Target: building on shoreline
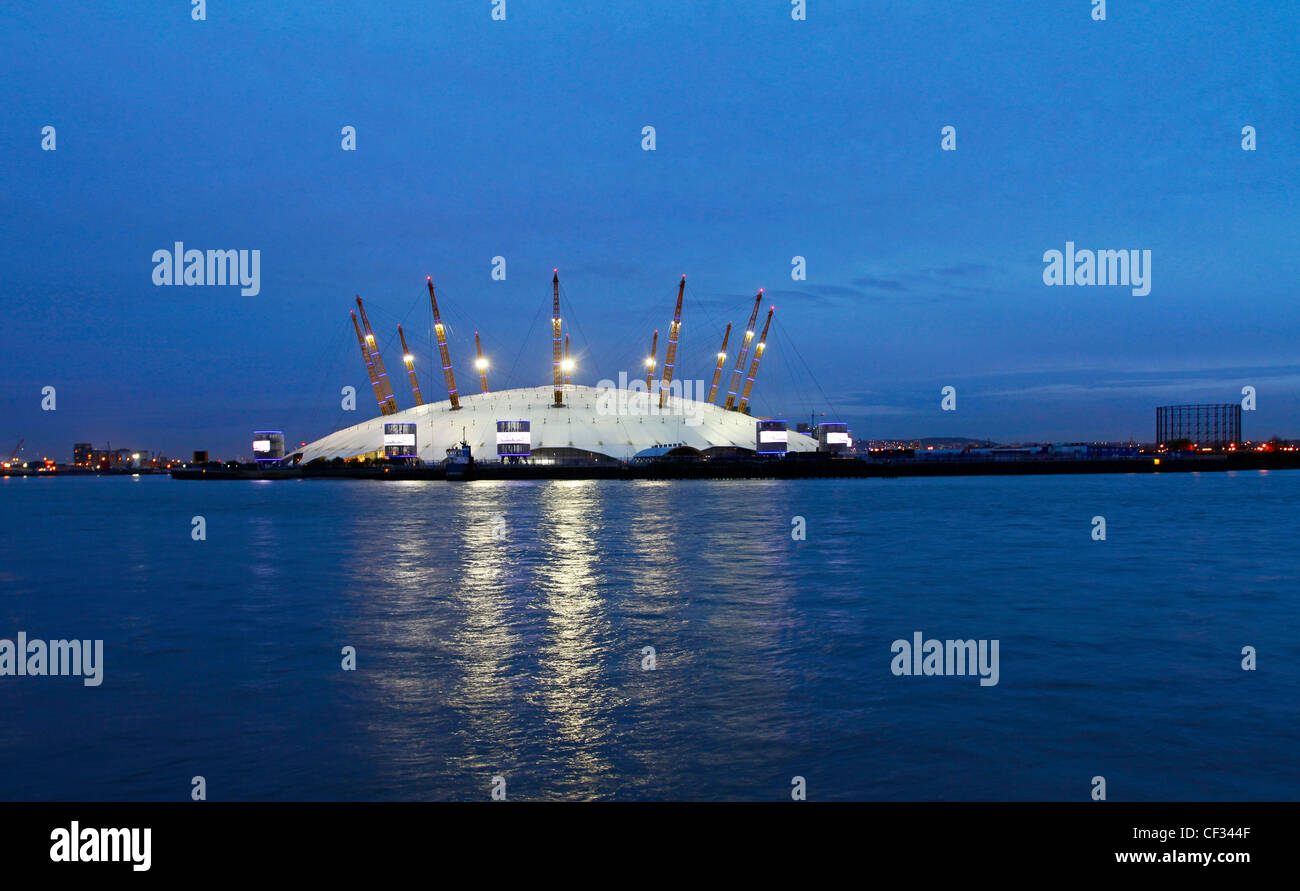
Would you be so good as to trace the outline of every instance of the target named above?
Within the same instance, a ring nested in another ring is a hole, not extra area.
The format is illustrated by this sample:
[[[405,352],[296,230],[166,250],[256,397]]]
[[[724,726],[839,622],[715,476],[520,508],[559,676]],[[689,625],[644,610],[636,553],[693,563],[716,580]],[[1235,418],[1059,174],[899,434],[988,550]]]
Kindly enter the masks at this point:
[[[1156,443],[1161,449],[1176,443],[1185,443],[1191,446],[1217,448],[1233,446],[1242,441],[1242,406],[1237,403],[1223,404],[1192,404],[1161,406],[1156,408]]]
[[[756,450],[755,417],[712,404],[669,396],[660,409],[657,395],[646,401],[645,394],[614,389],[613,394],[628,394],[624,401],[614,397],[609,389],[570,384],[562,387],[563,405],[555,406],[551,385],[462,396],[457,409],[447,400],[417,406],[372,419],[335,432],[293,451],[291,457],[303,464],[318,459],[384,457],[385,427],[394,423],[414,424],[418,459],[425,463],[440,463],[448,449],[465,440],[477,460],[495,460],[499,457],[526,453],[529,463],[627,461],[645,450],[668,445],[693,449],[708,457],[712,450]],[[810,436],[790,432],[787,450],[816,452],[818,442]]]

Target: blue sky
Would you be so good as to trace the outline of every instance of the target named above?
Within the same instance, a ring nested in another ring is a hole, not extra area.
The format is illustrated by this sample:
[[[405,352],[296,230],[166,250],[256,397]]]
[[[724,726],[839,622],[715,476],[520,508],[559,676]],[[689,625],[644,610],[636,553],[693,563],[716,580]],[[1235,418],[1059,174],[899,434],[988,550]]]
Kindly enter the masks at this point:
[[[348,316],[354,293],[365,298],[391,370],[401,370],[394,326],[405,324],[427,395],[444,392],[432,357],[424,276],[434,275],[463,391],[472,391],[473,331],[481,331],[496,388],[549,382],[549,274],[558,265],[582,384],[639,370],[654,328],[666,332],[680,274],[689,276],[678,374],[707,382],[725,322],[742,327],[757,287],[778,310],[755,392],[754,411],[797,419],[816,411],[850,420],[859,438],[961,434],[1009,441],[1152,437],[1156,404],[1237,400],[1247,384],[1259,392],[1246,434],[1300,436],[1300,367],[1296,276],[1300,13],[1294,4],[1109,2],[1107,22],[1092,21],[1089,0],[995,4],[808,0],[807,21],[792,21],[787,2],[592,4],[507,0],[507,21],[492,21],[490,0],[430,3],[208,4],[206,22],[191,21],[187,2],[112,4],[7,3],[0,11],[0,257],[8,301],[0,363],[0,451],[26,436],[27,453],[69,458],[74,440],[171,452],[245,453],[252,429],[278,428],[296,443],[362,419],[339,409],[341,387],[355,385],[364,414],[373,404]],[[193,248],[261,250],[261,294],[246,299],[233,287],[154,287],[152,254],[178,240]],[[1042,253],[1078,247],[1152,250],[1152,290],[1044,286]],[[940,412],[941,387],[957,387],[958,411]],[[357,152],[340,150],[342,126],[357,127]],[[943,126],[957,127],[957,151],[940,151]],[[40,150],[43,126],[57,127],[57,150]],[[1241,151],[1244,125],[1257,128],[1258,150]],[[807,258],[807,281],[790,279],[793,256]],[[41,411],[43,386],[56,387],[57,411]],[[641,127],[656,127],[656,151],[641,150]],[[507,281],[490,279],[496,255],[507,258]],[[398,404],[412,400],[398,374]]]

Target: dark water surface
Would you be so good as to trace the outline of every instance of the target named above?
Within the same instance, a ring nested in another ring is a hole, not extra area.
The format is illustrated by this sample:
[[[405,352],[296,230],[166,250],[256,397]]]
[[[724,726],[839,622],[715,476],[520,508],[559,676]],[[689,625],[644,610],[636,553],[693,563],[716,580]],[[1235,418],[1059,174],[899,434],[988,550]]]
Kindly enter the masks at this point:
[[[1110,799],[1300,799],[1300,662],[1296,524],[1300,473],[1258,473],[825,481],[545,482],[493,483],[310,481],[198,483],[152,478],[0,479],[0,637],[104,639],[104,684],[90,689],[74,678],[0,677],[0,799],[188,799],[193,775],[206,777],[209,799],[484,799],[500,774],[512,799],[789,799],[792,776],[805,776],[809,799],[1088,799],[1092,776],[1106,776]],[[894,677],[890,643],[917,630],[929,637],[1000,640],[1000,683],[983,688],[976,677]],[[357,671],[340,670],[342,647],[356,647]],[[1242,671],[1242,648],[1258,649],[1258,671]],[[207,541],[191,540],[192,516],[206,518]],[[806,518],[807,541],[791,540],[792,516]],[[1107,541],[1091,540],[1093,516],[1106,517]],[[655,647],[657,670],[642,670],[642,647]]]

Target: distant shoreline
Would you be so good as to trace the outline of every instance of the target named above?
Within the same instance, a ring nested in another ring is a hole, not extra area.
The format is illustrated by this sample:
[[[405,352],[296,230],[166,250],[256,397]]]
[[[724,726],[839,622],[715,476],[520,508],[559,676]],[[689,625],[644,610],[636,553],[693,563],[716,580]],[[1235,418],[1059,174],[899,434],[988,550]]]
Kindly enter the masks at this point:
[[[873,459],[804,456],[766,460],[667,461],[636,465],[591,466],[575,465],[508,465],[481,463],[474,466],[469,479],[502,480],[527,479],[771,479],[935,477],[946,476],[1119,474],[1211,472],[1300,469],[1300,452],[1266,453],[1245,452],[1209,455],[1157,455],[1116,458],[955,458]],[[446,479],[442,466],[338,466],[329,465],[288,468],[233,468],[222,466],[171,470],[172,478],[188,480],[291,479],[430,480]]]
[[[1215,472],[1300,469],[1300,452],[1243,452],[1207,455],[1149,455],[1109,458],[1031,457],[998,458],[962,456],[875,459],[871,458],[807,456],[762,460],[665,461],[638,465],[575,465],[475,463],[470,479],[502,480],[525,479],[754,479],[887,478],[1025,475],[1054,475]],[[6,470],[0,477],[38,477],[45,478],[102,476],[121,477],[169,475],[178,480],[352,479],[363,480],[441,480],[446,478],[442,465],[251,467],[214,464],[166,471]]]

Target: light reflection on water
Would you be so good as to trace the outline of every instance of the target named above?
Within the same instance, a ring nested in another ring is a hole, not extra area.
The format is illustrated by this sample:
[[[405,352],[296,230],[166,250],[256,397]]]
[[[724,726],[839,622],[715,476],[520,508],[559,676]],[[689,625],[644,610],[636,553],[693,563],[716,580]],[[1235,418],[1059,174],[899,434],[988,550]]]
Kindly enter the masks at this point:
[[[610,644],[613,636],[602,596],[606,586],[597,564],[601,555],[593,544],[602,537],[603,525],[599,487],[593,482],[554,482],[543,487],[541,519],[535,532],[542,549],[542,561],[535,578],[539,607],[544,613],[543,632],[538,649],[539,690],[547,721],[558,737],[552,743],[565,755],[572,782],[588,796],[598,792],[594,779],[611,769],[602,749],[614,729],[611,710],[615,696],[605,676],[613,655]]]
[[[2,683],[3,706],[24,718],[0,731],[0,798],[178,798],[194,774],[206,775],[215,798],[484,799],[500,774],[511,798],[788,799],[791,776],[807,776],[810,798],[1068,798],[1099,761],[1116,766],[1131,798],[1298,798],[1300,783],[1291,753],[1300,741],[1300,683],[1292,672],[1240,672],[1239,647],[1248,642],[1279,665],[1300,661],[1300,647],[1287,631],[1300,617],[1290,584],[1300,567],[1286,539],[1259,530],[1288,528],[1300,490],[1300,473],[1228,475],[791,482],[294,482],[260,485],[83,479],[0,487],[0,506],[27,523],[27,536],[0,538],[0,631],[106,639],[106,683],[95,692],[73,684]],[[893,678],[889,642],[914,632],[1002,640],[1001,685],[986,689],[967,678]],[[1089,519],[1107,513],[1109,540],[1092,543]],[[208,541],[189,540],[190,515],[207,516]],[[806,517],[807,541],[792,541],[790,517]],[[340,670],[342,647],[357,648],[357,671]],[[657,670],[641,670],[642,647],[655,647]]]

